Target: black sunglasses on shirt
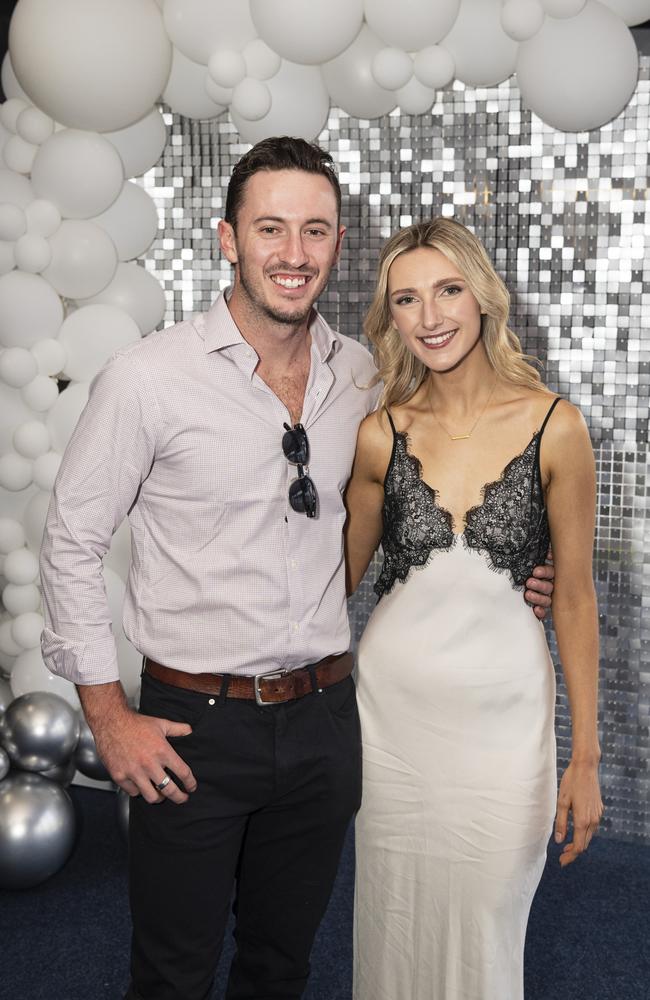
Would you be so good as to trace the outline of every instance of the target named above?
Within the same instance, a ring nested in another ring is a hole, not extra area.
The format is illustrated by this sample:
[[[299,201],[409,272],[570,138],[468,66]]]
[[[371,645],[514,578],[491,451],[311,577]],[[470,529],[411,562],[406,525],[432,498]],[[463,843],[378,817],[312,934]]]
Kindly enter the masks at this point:
[[[316,489],[311,478],[304,470],[309,460],[309,444],[306,432],[302,424],[297,422],[292,428],[284,422],[285,432],[282,439],[282,446],[283,452],[288,461],[297,466],[298,476],[289,486],[289,502],[292,509],[299,513],[305,513],[308,518],[314,518],[317,512],[318,500]]]

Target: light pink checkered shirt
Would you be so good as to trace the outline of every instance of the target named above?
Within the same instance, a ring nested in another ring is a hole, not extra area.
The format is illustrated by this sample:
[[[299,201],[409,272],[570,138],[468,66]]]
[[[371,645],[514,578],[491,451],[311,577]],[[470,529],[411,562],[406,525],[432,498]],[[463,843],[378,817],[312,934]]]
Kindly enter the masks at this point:
[[[342,533],[345,516],[342,494],[349,478],[359,422],[375,405],[378,391],[365,389],[375,370],[369,354],[359,343],[336,333],[317,315],[312,323],[311,369],[301,418],[310,442],[310,473],[319,495],[319,516],[313,520],[290,509],[287,490],[297,471],[282,454],[281,437],[290,413],[254,371],[259,358],[235,326],[222,295],[208,312],[152,336],[119,352],[96,377],[86,407],[66,451],[52,497],[40,559],[46,623],[42,639],[43,657],[50,670],[82,685],[118,680],[118,663],[102,575],[102,560],[116,526],[128,515],[132,533],[132,556],[124,608],[124,630],[140,653],[179,670],[254,674],[282,668],[293,669],[347,649],[350,640],[345,597]]]

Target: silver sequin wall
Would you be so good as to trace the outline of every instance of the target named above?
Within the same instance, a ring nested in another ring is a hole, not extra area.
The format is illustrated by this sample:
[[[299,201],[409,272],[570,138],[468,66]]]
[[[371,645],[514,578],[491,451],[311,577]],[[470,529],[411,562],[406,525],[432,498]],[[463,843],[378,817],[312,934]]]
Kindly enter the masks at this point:
[[[650,337],[642,316],[650,311],[650,211],[648,206],[650,58],[643,56],[638,87],[628,107],[615,121],[594,133],[568,134],[555,131],[524,110],[514,81],[489,89],[469,89],[457,84],[440,95],[430,115],[418,118],[394,114],[378,121],[358,121],[334,109],[319,142],[330,151],[339,167],[348,232],[343,260],[319,306],[329,321],[347,335],[358,337],[365,308],[370,300],[377,257],[382,241],[397,228],[441,212],[471,226],[483,240],[512,294],[512,324],[527,350],[544,362],[547,384],[582,408],[590,426],[597,459],[599,494],[595,572],[601,613],[601,726],[606,835],[650,842],[650,630],[643,616],[650,604],[650,489],[648,477],[648,399],[650,379]],[[233,165],[246,148],[227,118],[201,124],[169,115],[170,141],[159,165],[147,174],[143,182],[159,206],[163,228],[145,263],[167,289],[167,323],[208,307],[216,292],[229,283],[230,266],[219,259],[214,228],[223,211],[226,184]],[[350,606],[357,637],[374,603],[371,574]],[[569,720],[565,690],[559,683],[557,718],[560,765],[569,751]]]

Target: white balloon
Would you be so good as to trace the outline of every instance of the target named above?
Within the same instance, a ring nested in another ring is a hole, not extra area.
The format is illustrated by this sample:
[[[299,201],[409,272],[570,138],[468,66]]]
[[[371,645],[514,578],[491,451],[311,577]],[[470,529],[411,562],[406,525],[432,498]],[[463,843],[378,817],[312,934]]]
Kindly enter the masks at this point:
[[[17,645],[24,649],[32,649],[40,646],[40,636],[44,626],[44,620],[42,615],[34,611],[27,611],[17,616],[13,621],[11,625],[11,630],[12,636]]]
[[[28,232],[19,238],[14,249],[15,264],[20,270],[32,273],[40,273],[48,267],[52,258],[52,253],[50,245],[45,237]]]
[[[281,57],[260,38],[256,38],[247,44],[242,52],[246,66],[246,72],[249,77],[263,81],[269,79],[277,73],[281,65]]]
[[[126,182],[119,196],[107,211],[91,220],[103,229],[111,238],[115,246],[119,260],[126,261],[131,260],[144,254],[155,238],[159,228],[158,212],[155,204],[147,192],[136,183]]]
[[[448,34],[458,15],[461,0],[438,0],[434,3],[429,0],[402,0],[398,3],[393,0],[365,0],[365,19],[370,28],[385,44],[411,51],[439,42]]]
[[[10,452],[0,456],[0,485],[2,488],[12,492],[18,492],[27,488],[32,482],[32,462],[14,452]]]
[[[33,467],[32,476],[34,484],[41,490],[48,493],[53,489],[55,481],[62,459],[62,455],[54,451],[50,451],[45,454],[40,456],[34,460]]]
[[[10,203],[25,209],[28,204],[33,200],[34,196],[32,185],[26,177],[20,175],[9,169],[2,168],[0,171],[0,203]]]
[[[440,45],[435,45],[423,49],[416,54],[414,61],[414,75],[423,85],[435,90],[443,88],[454,79],[455,67],[453,58],[447,49]]]
[[[518,47],[517,43],[505,33],[501,25],[501,0],[463,0],[459,14],[450,32],[444,40],[444,47],[449,50],[454,60],[457,79],[470,86],[493,86],[511,76],[515,69]]]
[[[6,555],[15,550],[22,549],[25,543],[25,533],[22,524],[17,519],[6,517],[0,517],[0,553]]]
[[[324,64],[322,70],[324,80],[334,105],[341,108],[353,117],[373,119],[387,114],[395,108],[397,102],[393,92],[379,87],[372,75],[371,66],[375,55],[386,46],[365,24],[356,39],[345,52],[333,60]]]
[[[63,296],[70,298],[82,298],[97,294],[111,281],[117,266],[117,252],[113,242],[105,231],[93,222],[86,220],[65,220],[50,240],[52,255],[51,265],[43,271],[43,277]]]
[[[210,75],[206,74],[203,81],[205,91],[210,100],[217,104],[225,107],[230,105],[232,98],[232,88],[225,88],[216,83]]]
[[[15,266],[14,243],[0,240],[0,276],[9,273]]]
[[[6,346],[30,346],[40,339],[56,336],[63,320],[63,306],[59,297],[49,283],[40,276],[17,271],[13,271],[0,277],[0,342]]]
[[[13,437],[14,448],[17,453],[28,459],[35,459],[49,451],[51,442],[50,433],[45,424],[38,420],[32,420],[19,425],[14,432]]]
[[[17,548],[6,555],[3,573],[7,582],[19,585],[31,584],[38,578],[39,572],[39,566],[37,556],[26,548]]]
[[[523,41],[532,37],[541,27],[544,21],[545,14],[544,9],[538,0],[506,0],[501,11],[501,24],[507,35],[516,41]]]
[[[257,121],[269,113],[272,105],[271,95],[269,89],[264,82],[248,77],[234,88],[232,99],[232,109],[243,118],[249,121]]]
[[[521,43],[517,68],[517,77],[523,100],[542,120],[555,128],[567,131],[586,131],[600,126],[614,117],[623,109],[635,89],[638,69],[638,51],[631,33],[618,16],[602,4],[592,0],[577,17],[560,20],[548,17],[539,33],[528,41]]]
[[[22,423],[34,418],[34,413],[27,407],[22,398],[20,390],[6,385],[0,381],[0,454],[11,449],[14,430]],[[15,497],[0,494],[0,512],[12,517],[19,515],[10,510]],[[6,501],[9,506],[3,506]]]
[[[69,681],[50,672],[44,664],[39,648],[22,651],[14,663],[10,678],[11,689],[16,698],[33,691],[47,691],[58,695],[63,698],[75,709],[81,708],[74,685]]]
[[[66,360],[66,354],[65,350],[58,340],[51,338],[41,340],[32,346],[30,350],[37,363],[39,372],[46,375],[59,375],[63,370]]]
[[[116,350],[139,339],[141,335],[137,324],[126,312],[112,305],[94,304],[85,306],[71,313],[63,323],[60,334],[60,340],[67,352],[67,360],[64,373],[69,379],[78,382],[88,381],[92,379]]]
[[[241,136],[245,141],[254,143],[266,137],[277,135],[290,135],[311,140],[317,136],[325,125],[329,112],[329,98],[319,67],[298,65],[284,60],[280,70],[267,84],[271,97],[271,108],[267,115],[256,121],[247,121],[231,106],[231,117]]]
[[[220,48],[211,55],[208,64],[208,71],[210,76],[218,86],[226,88],[233,88],[242,82],[246,75],[246,65],[243,55],[238,51]]]
[[[37,151],[39,147],[31,143],[27,142],[19,135],[11,135],[7,141],[3,149],[3,156],[6,166],[12,170],[20,174],[28,174],[31,172]]]
[[[154,0],[95,0],[91,3],[85,0],[21,0],[14,11],[9,34],[12,61],[18,80],[37,106],[63,124],[74,128],[108,131],[123,128],[140,119],[154,104],[165,86],[171,63],[171,46],[165,31],[160,11]]]
[[[413,75],[413,63],[408,53],[399,49],[387,47],[380,50],[372,60],[371,69],[373,77],[379,86],[388,90],[397,90],[406,85]]]
[[[7,241],[14,241],[18,239],[25,233],[27,224],[24,210],[20,207],[12,203],[2,203],[0,206],[0,239]]]
[[[129,315],[137,324],[141,333],[145,335],[155,329],[163,319],[166,306],[165,293],[157,279],[149,272],[136,263],[120,263],[118,267],[115,276],[109,285],[98,294],[79,304],[103,304],[116,307]]]
[[[61,224],[61,214],[56,205],[46,199],[35,199],[26,206],[25,211],[28,232],[47,238],[53,235]]]
[[[601,0],[602,3],[616,13],[629,26],[641,24],[650,18],[650,12],[648,0]],[[7,90],[5,86],[5,92],[7,96],[11,96]]]
[[[175,48],[173,54],[171,73],[161,100],[168,105],[172,111],[193,119],[208,120],[215,118],[225,110],[224,106],[214,102],[205,89],[205,82],[207,74],[205,66],[192,61]]]
[[[396,96],[402,113],[413,115],[420,115],[424,114],[431,109],[435,99],[435,92],[433,89],[426,87],[418,80],[413,76],[410,81],[403,87],[396,91]]]
[[[37,362],[28,349],[15,347],[6,349],[0,353],[0,377],[7,385],[20,388],[28,384],[35,377],[38,372]]]
[[[544,9],[548,15],[557,19],[570,18],[576,16],[585,6],[586,0],[541,0]]]
[[[37,490],[24,507],[23,516],[23,522],[26,536],[27,544],[32,551],[39,553],[50,503],[50,495]],[[30,610],[37,610],[36,606]]]
[[[28,103],[20,98],[9,98],[4,104],[0,105],[0,121],[5,128],[12,134],[16,134],[17,130],[17,121],[20,114],[30,106]]]
[[[0,650],[4,655],[16,657],[22,652],[23,647],[17,643],[13,636],[11,619],[0,623]]]
[[[229,48],[241,51],[257,34],[249,13],[249,4],[245,2],[234,3],[230,0],[166,0],[164,7],[164,20],[168,35],[174,44],[188,59],[206,66],[212,53],[218,48]]]
[[[88,383],[75,383],[67,386],[61,393],[47,416],[46,423],[51,435],[53,450],[63,453],[81,414],[87,402],[89,387]]]
[[[125,177],[134,177],[142,175],[157,163],[165,147],[167,140],[167,129],[161,112],[156,106],[139,121],[123,129],[103,134],[116,148],[122,160]]]
[[[267,44],[284,59],[301,64],[318,64],[332,59],[341,54],[353,41],[361,29],[363,18],[363,0],[310,0],[309,4],[301,0],[250,0],[251,15],[258,33]]]
[[[13,616],[17,616],[29,612],[34,612],[38,611],[41,605],[41,596],[39,588],[34,583],[25,585],[7,584],[2,591],[2,601],[7,611]]]
[[[2,90],[7,98],[21,98],[26,104],[32,104],[31,100],[20,85],[15,74],[11,60],[9,51],[7,51],[2,62],[1,76]]]
[[[65,217],[76,219],[86,219],[104,212],[116,199],[123,185],[124,173],[121,159],[115,147],[105,138],[97,133],[64,129],[57,132],[39,147],[32,167],[32,184],[38,196],[53,202]]]
[[[51,409],[58,397],[59,391],[56,380],[42,374],[38,374],[30,383],[22,388],[21,393],[23,399],[28,407],[38,413],[43,413]]]
[[[53,134],[55,124],[52,118],[51,118],[35,107],[28,107],[19,114],[16,121],[16,127],[18,135],[22,137],[26,142],[36,145],[40,145]]]

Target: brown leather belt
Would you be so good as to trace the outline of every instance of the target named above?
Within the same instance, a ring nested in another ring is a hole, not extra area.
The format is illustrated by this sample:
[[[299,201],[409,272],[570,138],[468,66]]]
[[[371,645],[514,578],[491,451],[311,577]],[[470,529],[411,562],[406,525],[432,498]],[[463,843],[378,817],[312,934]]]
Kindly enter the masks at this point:
[[[226,697],[231,698],[255,700],[259,705],[276,704],[301,698],[314,690],[310,673],[314,673],[317,689],[323,689],[341,681],[351,674],[353,667],[353,658],[351,652],[327,657],[309,666],[290,671],[280,670],[254,676],[230,674],[202,673],[194,674],[164,666],[146,657],[144,668],[145,673],[167,684],[204,694],[219,695],[227,678]]]

